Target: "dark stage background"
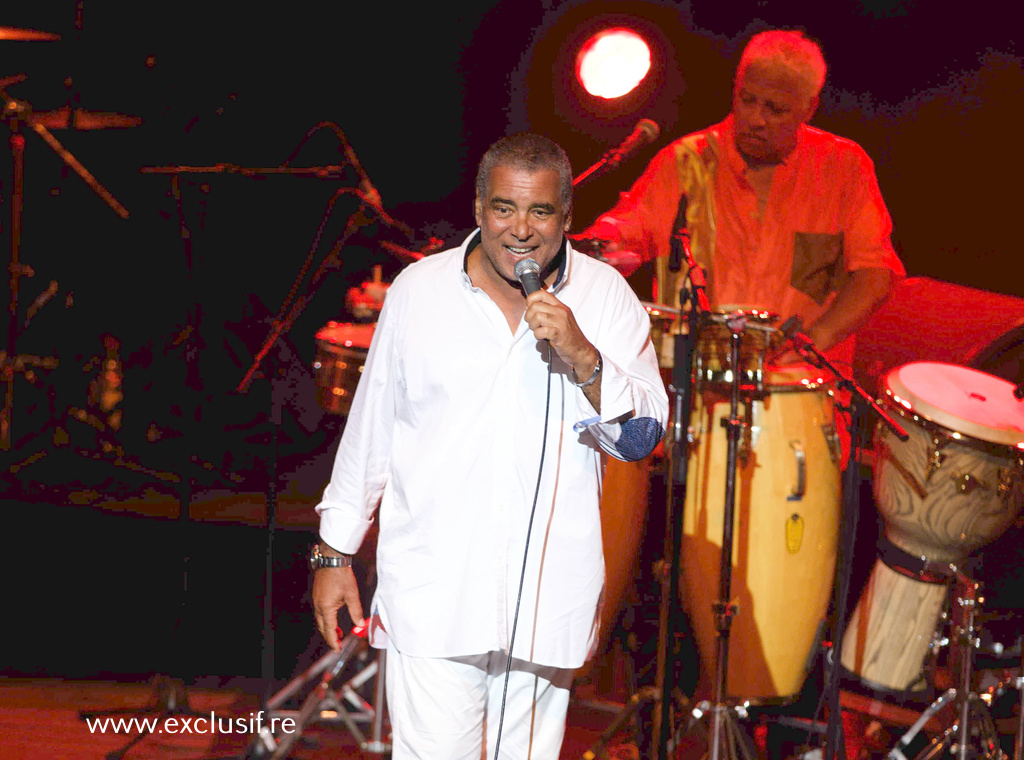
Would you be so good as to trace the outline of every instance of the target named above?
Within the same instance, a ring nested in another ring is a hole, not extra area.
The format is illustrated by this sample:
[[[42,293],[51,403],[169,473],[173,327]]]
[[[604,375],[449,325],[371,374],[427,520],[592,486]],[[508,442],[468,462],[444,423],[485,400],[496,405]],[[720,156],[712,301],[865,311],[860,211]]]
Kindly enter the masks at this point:
[[[770,26],[802,27],[821,42],[831,69],[815,124],[860,142],[872,157],[895,224],[894,242],[910,274],[1024,298],[1019,236],[1022,116],[1021,9],[1012,2],[978,2],[965,7],[919,0],[616,2],[498,2],[415,4],[293,2],[269,6],[190,0],[156,2],[49,0],[3,5],[0,25],[59,33],[57,42],[0,42],[0,78],[25,73],[7,92],[41,112],[65,105],[142,117],[140,127],[53,133],[131,213],[120,220],[35,133],[26,132],[22,261],[35,275],[21,280],[19,323],[34,299],[54,280],[57,292],[17,338],[18,353],[59,358],[59,368],[15,379],[14,462],[47,449],[66,409],[83,405],[113,336],[124,372],[124,425],[113,442],[151,469],[165,473],[188,461],[192,480],[239,488],[265,485],[268,394],[264,380],[243,398],[233,393],[308,254],[322,219],[327,221],[313,266],[324,259],[357,204],[346,195],[324,216],[334,190],[356,184],[350,171],[342,178],[181,174],[182,210],[192,237],[187,255],[169,176],[141,172],[143,167],[224,163],[247,167],[334,165],[346,160],[331,129],[303,138],[318,122],[334,122],[347,137],[391,214],[414,230],[412,236],[376,223],[356,234],[273,356],[293,377],[282,446],[295,461],[330,450],[338,422],[317,423],[310,371],[317,329],[332,319],[346,320],[344,294],[380,263],[389,278],[403,266],[380,241],[417,248],[434,236],[454,245],[472,225],[473,178],[478,157],[499,135],[524,129],[545,132],[564,145],[579,173],[627,135],[641,116],[657,120],[663,135],[614,172],[578,190],[574,227],[581,228],[625,190],[658,148],[727,114],[734,63],[750,34]],[[78,467],[50,455],[3,480],[12,495],[3,524],[9,595],[5,629],[14,642],[0,651],[4,672],[38,674],[145,673],[174,667],[173,611],[159,602],[177,589],[180,540],[173,521],[93,514],[66,502],[70,487],[114,487],[93,461]],[[191,672],[258,672],[262,530],[219,527],[196,538],[214,565],[199,564],[199,609],[221,637],[189,648]],[[598,116],[573,100],[568,51],[584,30],[615,16],[637,20],[666,57],[647,101]],[[0,151],[1,245],[10,250],[11,153]],[[76,588],[110,587],[127,579],[140,586],[108,606]],[[277,611],[290,619],[304,615],[301,570]],[[86,426],[62,425],[74,444],[96,451],[104,441]],[[295,566],[311,528],[280,544],[283,565]],[[227,657],[229,634],[245,615],[246,643]],[[236,585],[214,560],[253,571]],[[64,560],[37,569],[45,556],[76,555],[80,574]],[[161,571],[139,576],[132,555]],[[50,573],[63,591],[55,611]]]

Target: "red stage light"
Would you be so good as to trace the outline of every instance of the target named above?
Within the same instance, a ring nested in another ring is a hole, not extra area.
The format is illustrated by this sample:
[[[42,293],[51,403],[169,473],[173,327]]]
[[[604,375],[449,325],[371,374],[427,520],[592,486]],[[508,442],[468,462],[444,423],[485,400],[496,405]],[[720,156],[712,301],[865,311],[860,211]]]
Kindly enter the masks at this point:
[[[643,81],[651,67],[651,50],[646,41],[634,31],[624,28],[605,29],[590,37],[581,48],[576,61],[576,74],[584,89],[592,95],[606,99],[618,98],[632,91]]]

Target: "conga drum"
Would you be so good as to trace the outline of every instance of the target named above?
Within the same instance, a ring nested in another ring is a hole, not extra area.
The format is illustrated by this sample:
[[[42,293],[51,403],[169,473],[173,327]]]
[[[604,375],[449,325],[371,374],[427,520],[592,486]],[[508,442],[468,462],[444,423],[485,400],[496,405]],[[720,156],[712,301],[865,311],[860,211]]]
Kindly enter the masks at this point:
[[[646,523],[649,503],[650,467],[649,459],[633,462],[626,462],[610,457],[605,457],[600,507],[605,561],[605,586],[602,598],[601,619],[597,652],[604,653],[611,639],[611,633],[628,587],[634,583],[638,574],[636,566],[638,561]],[[667,334],[679,311],[661,304],[644,302],[644,306],[651,321],[652,336]],[[582,671],[588,674],[592,661]]]
[[[972,552],[998,538],[1013,523],[1022,506],[1022,475],[1024,471],[1024,404],[1014,398],[1012,383],[975,369],[945,363],[915,362],[891,370],[880,383],[885,405],[895,413],[910,437],[903,443],[881,422],[874,431],[875,462],[872,487],[886,534],[868,582],[849,621],[842,645],[842,665],[872,688],[902,692],[924,685],[922,674],[948,595],[949,565],[961,562]]]
[[[340,323],[331,321],[316,333],[316,343],[317,349],[313,367],[315,372],[318,402],[328,413],[347,416],[363,368],[375,328],[375,323]]]
[[[785,702],[799,695],[813,660],[830,599],[837,548],[841,503],[839,448],[832,400],[822,371],[806,365],[772,367],[765,355],[783,342],[772,326],[776,317],[762,312],[746,314],[747,326],[742,334],[739,373],[742,379],[740,412],[745,424],[738,449],[732,559],[732,599],[738,606],[731,625],[727,695],[762,703]],[[693,438],[690,446],[681,553],[682,594],[706,669],[713,668],[716,655],[716,626],[712,606],[717,601],[722,545],[728,441],[722,422],[730,416],[731,357],[725,347],[732,339],[725,314],[715,315],[698,338],[695,359],[695,387],[690,423]]]

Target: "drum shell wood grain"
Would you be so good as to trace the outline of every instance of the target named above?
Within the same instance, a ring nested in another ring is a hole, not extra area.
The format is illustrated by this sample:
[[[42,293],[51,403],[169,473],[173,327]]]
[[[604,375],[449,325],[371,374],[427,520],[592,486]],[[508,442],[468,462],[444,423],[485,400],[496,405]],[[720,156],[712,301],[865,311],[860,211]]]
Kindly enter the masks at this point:
[[[956,432],[897,413],[910,438],[901,442],[887,426],[878,425],[874,435],[875,463],[873,477],[873,492],[889,541],[910,554],[941,562],[956,562],[1002,535],[1014,522],[1021,509],[1021,451],[964,438],[958,441],[950,437]],[[931,466],[936,452],[942,461],[936,468]],[[937,437],[943,442],[938,449],[934,444]]]
[[[809,387],[791,377],[769,379],[765,397],[741,403],[741,415],[749,415],[760,430],[745,460],[737,463],[731,598],[739,605],[732,624],[727,689],[730,696],[762,702],[788,701],[799,695],[817,648],[821,626],[828,608],[837,551],[841,498],[839,456],[832,400],[823,386]],[[723,527],[727,450],[727,437],[720,420],[729,417],[729,400],[712,389],[696,395],[690,420],[695,436],[690,451],[682,546],[682,597],[692,620],[705,672],[714,670],[716,627],[711,605],[717,600]],[[806,458],[806,492],[800,501],[791,500],[797,470],[794,443],[800,444]]]

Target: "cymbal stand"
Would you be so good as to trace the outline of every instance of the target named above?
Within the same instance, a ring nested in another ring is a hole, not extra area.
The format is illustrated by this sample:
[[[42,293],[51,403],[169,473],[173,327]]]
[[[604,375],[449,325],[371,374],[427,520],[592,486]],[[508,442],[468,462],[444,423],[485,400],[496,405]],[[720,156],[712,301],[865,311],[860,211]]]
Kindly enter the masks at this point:
[[[716,623],[716,651],[713,690],[713,699],[700,702],[693,710],[685,732],[691,731],[704,717],[709,717],[711,723],[708,739],[710,760],[734,760],[741,756],[746,760],[753,760],[755,753],[748,737],[743,734],[736,720],[747,718],[747,703],[732,704],[726,700],[729,647],[732,619],[737,609],[731,601],[732,558],[737,466],[739,443],[744,423],[739,411],[742,374],[739,370],[741,341],[746,324],[746,317],[737,313],[728,317],[725,322],[730,331],[730,362],[733,369],[730,393],[730,416],[723,421],[727,437],[727,452],[722,544],[720,549],[719,596],[713,607]]]
[[[20,330],[18,322],[19,292],[19,279],[32,271],[20,264],[20,258],[24,189],[24,162],[25,138],[21,130],[23,123],[31,129],[98,195],[123,219],[128,219],[128,212],[59,141],[55,138],[43,124],[31,119],[31,108],[28,103],[11,97],[6,90],[7,85],[25,81],[21,75],[0,80],[0,99],[3,103],[0,119],[7,121],[10,136],[9,140],[12,158],[12,172],[9,264],[8,268],[9,286],[7,341],[6,350],[0,350],[0,377],[6,386],[3,405],[0,409],[0,451],[11,450],[13,441],[14,379],[18,364],[16,345]]]
[[[924,711],[919,718],[898,741],[888,755],[889,760],[907,760],[903,750],[908,746],[927,722],[948,704],[955,705],[955,720],[923,750],[916,756],[915,760],[935,760],[944,754],[955,754],[958,760],[967,760],[968,756],[1001,759],[1004,755],[1000,748],[998,732],[985,703],[973,689],[973,654],[978,642],[976,622],[978,610],[983,601],[979,593],[980,585],[954,566],[949,566],[954,575],[950,660],[957,685],[947,690]],[[1018,729],[1015,757],[1019,757],[1022,727]],[[977,754],[968,752],[968,747],[974,738],[978,740]]]

